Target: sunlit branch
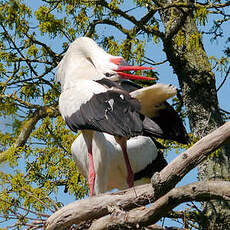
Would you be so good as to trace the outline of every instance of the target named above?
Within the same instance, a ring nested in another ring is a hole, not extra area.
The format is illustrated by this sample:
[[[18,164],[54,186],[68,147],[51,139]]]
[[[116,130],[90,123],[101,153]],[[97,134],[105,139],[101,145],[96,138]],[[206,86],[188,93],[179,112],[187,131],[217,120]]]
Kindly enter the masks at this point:
[[[198,182],[187,185],[173,189],[153,203],[150,207],[142,207],[134,209],[128,212],[122,211],[119,209],[114,208],[112,214],[106,216],[94,222],[90,228],[90,230],[100,230],[105,229],[106,226],[109,226],[109,229],[116,229],[123,225],[128,225],[132,226],[138,224],[138,226],[148,226],[149,224],[153,224],[160,220],[161,217],[165,215],[171,210],[180,204],[184,202],[193,201],[205,201],[215,199],[221,199],[230,201],[230,182],[220,181],[212,181],[208,182]]]
[[[54,117],[58,116],[59,112],[57,108],[58,107],[48,106],[41,106],[40,108],[36,109],[34,113],[25,121],[23,122],[20,133],[16,139],[13,145],[8,149],[0,154],[0,163],[7,160],[7,157],[10,152],[16,150],[16,148],[21,147],[25,144],[35,126],[39,120],[47,116]]]
[[[111,210],[118,205],[121,210],[129,210],[133,208],[151,203],[169,192],[189,171],[195,167],[210,155],[214,151],[226,142],[230,137],[230,122],[228,122],[211,133],[204,137],[183,153],[178,156],[171,162],[159,173],[155,173],[152,179],[152,186],[149,184],[134,187],[137,195],[135,195],[132,188],[115,193],[105,194],[74,202],[62,208],[56,212],[46,221],[46,230],[52,230],[56,228],[63,229],[72,225],[73,223],[78,224],[85,220],[93,219],[108,215],[112,212]],[[213,198],[230,199],[230,182],[218,182],[224,184],[221,187],[216,180],[213,184],[203,183],[204,187],[201,186],[201,190],[206,187],[205,185],[211,186],[210,190],[204,190],[203,196],[201,191],[201,195],[205,198],[210,199],[209,195],[213,195]],[[195,192],[199,190],[198,184],[195,184],[195,190],[194,192],[193,185],[187,187],[190,192],[196,193],[192,195],[200,194]],[[220,193],[220,190],[215,188],[223,188],[226,194]],[[217,192],[218,194],[213,193],[211,192]]]

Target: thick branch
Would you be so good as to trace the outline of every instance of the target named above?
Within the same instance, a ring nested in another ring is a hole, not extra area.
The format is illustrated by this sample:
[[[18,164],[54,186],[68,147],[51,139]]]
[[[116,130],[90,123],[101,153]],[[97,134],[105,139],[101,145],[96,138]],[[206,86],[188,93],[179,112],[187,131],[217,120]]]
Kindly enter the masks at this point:
[[[173,188],[188,172],[194,168],[204,160],[214,151],[220,147],[224,142],[229,141],[230,135],[230,122],[227,122],[222,126],[217,129],[200,140],[190,148],[183,153],[177,157],[167,166],[159,173],[155,173],[152,179],[152,183],[153,185],[156,198],[157,198],[164,194]]]
[[[199,141],[173,161],[153,178],[152,183],[154,188],[154,192],[150,184],[135,187],[137,196],[136,198],[133,189],[130,189],[114,193],[97,196],[83,200],[77,201],[66,206],[59,210],[49,217],[46,223],[46,230],[59,229],[64,229],[75,223],[76,224],[86,221],[99,218],[108,214],[111,212],[111,207],[115,206],[125,210],[150,203],[155,199],[165,194],[173,188],[186,174],[215,150],[221,146],[230,136],[230,121]]]
[[[145,185],[139,186],[135,188],[135,192],[131,189],[109,194],[104,194],[97,196],[91,197],[87,199],[73,202],[59,210],[49,217],[45,225],[45,229],[50,230],[58,229],[61,230],[66,228],[74,224],[78,224],[82,222],[82,221],[86,221],[92,219],[96,219],[108,214],[109,214],[110,210],[112,206],[118,206],[124,209],[129,209],[137,207],[137,204],[144,205],[154,200],[150,199],[153,197],[152,192],[153,192],[151,184],[147,184]],[[136,191],[137,197],[134,196]]]
[[[220,181],[214,181],[210,182],[203,182],[193,183],[188,185],[173,189],[165,195],[156,201],[152,206],[148,207],[142,207],[134,209],[128,212],[118,210],[114,211],[111,215],[106,216],[94,222],[90,228],[90,230],[94,230],[117,229],[123,225],[136,226],[137,224],[141,227],[147,226],[155,223],[160,220],[161,217],[165,215],[171,210],[180,204],[184,202],[193,201],[208,201],[214,199],[219,199],[230,200],[230,182]]]

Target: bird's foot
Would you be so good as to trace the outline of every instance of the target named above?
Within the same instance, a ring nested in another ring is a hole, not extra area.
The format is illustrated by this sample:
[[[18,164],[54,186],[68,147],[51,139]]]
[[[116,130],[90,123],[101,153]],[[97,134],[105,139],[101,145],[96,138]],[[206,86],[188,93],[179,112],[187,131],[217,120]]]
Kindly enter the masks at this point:
[[[129,172],[127,179],[127,183],[129,187],[130,188],[134,186],[134,176],[133,172]]]
[[[129,188],[133,188],[133,190],[136,198],[137,196],[137,195],[134,185],[134,174],[133,173],[129,173],[128,177],[127,178],[127,183],[129,187]]]

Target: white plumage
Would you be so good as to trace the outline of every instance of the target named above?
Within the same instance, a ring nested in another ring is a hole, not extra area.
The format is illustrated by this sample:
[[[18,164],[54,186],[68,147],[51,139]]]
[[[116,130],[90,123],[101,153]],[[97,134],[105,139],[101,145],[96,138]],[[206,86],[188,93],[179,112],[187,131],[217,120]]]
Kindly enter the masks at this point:
[[[66,53],[59,64],[56,76],[58,81],[60,81],[63,89],[65,89],[73,86],[77,80],[81,79],[86,80],[98,80],[105,77],[104,73],[110,72],[117,76],[116,71],[115,71],[119,66],[108,60],[112,59],[121,58],[116,56],[113,56],[107,53],[101,48],[91,39],[87,37],[81,37],[76,40],[72,43],[70,45]]]
[[[81,160],[82,170],[88,167],[88,180],[90,188],[90,195],[94,194],[95,180],[103,181],[105,177],[99,179],[95,178],[101,176],[100,170],[107,167],[113,167],[112,157],[106,160],[109,155],[119,158],[122,151],[126,167],[126,181],[129,187],[133,187],[134,174],[129,159],[133,154],[129,157],[127,153],[127,140],[131,137],[140,136],[144,136],[168,138],[185,142],[187,138],[183,125],[175,111],[164,101],[176,94],[176,88],[170,85],[157,84],[146,88],[140,89],[137,88],[130,93],[116,83],[121,78],[147,79],[146,78],[121,72],[127,70],[138,70],[151,69],[153,68],[134,66],[126,66],[123,58],[111,55],[107,53],[96,44],[92,39],[83,37],[78,39],[71,44],[58,66],[57,74],[57,80],[61,81],[62,91],[59,100],[59,108],[62,116],[71,130],[75,132],[82,129],[82,135],[74,143],[72,149],[73,153],[80,152],[79,149],[84,148],[82,144],[83,142],[87,148],[88,160]],[[138,137],[128,141],[129,145],[129,151],[137,152],[140,148],[146,152],[151,148],[155,149],[153,142],[143,137]],[[169,123],[170,116],[163,122],[159,119],[162,114],[165,120],[165,111],[172,115],[175,121],[179,121],[179,128],[174,124]],[[102,187],[98,186],[96,193],[104,191],[104,187],[114,187],[108,184],[109,178]],[[144,158],[138,158],[140,162],[134,160],[133,164],[145,165]],[[85,154],[75,154],[73,155],[85,158]],[[113,135],[113,137],[103,134],[97,132],[104,132]],[[113,177],[109,168],[107,177]],[[97,144],[101,141],[107,148],[103,150],[103,144]],[[122,186],[116,181],[116,187]],[[119,143],[121,151],[117,146]],[[97,151],[101,153],[96,155]]]
[[[115,188],[119,189],[123,189],[127,188],[127,171],[121,148],[119,144],[118,145],[113,136],[108,134],[99,132],[94,132],[93,145],[94,166],[96,175],[94,191],[94,194],[105,193],[103,192],[109,191]],[[128,140],[127,143],[128,154],[130,161],[131,166],[134,174],[144,169],[156,159],[158,155],[158,150],[153,142],[150,138],[141,136],[137,136]],[[88,159],[88,151],[82,134],[80,134],[73,143],[71,149],[72,154],[77,166],[82,174],[86,177],[88,177],[89,168]],[[143,177],[140,179],[135,181],[135,185],[142,184],[146,183],[150,181],[148,177]],[[162,163],[162,168],[166,165],[166,161]]]
[[[95,94],[106,92],[107,90],[104,86],[99,84],[94,81],[90,80],[75,80],[74,83],[72,82],[71,86],[67,88],[64,89],[59,98],[59,109],[63,117],[64,118],[69,117],[73,114],[80,109],[80,106],[90,100],[93,96]]]

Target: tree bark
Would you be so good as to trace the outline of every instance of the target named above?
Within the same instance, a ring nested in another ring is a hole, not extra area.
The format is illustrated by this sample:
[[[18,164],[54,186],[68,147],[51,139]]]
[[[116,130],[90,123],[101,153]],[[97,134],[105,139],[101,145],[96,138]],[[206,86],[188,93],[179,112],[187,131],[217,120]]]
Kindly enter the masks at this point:
[[[157,222],[171,210],[181,203],[191,201],[203,201],[215,199],[222,200],[226,200],[230,201],[230,182],[216,181],[210,182],[202,182],[194,183],[170,190],[169,192],[157,200],[154,204],[149,207],[139,207],[132,210],[128,212],[123,211],[117,208],[109,215],[103,217],[93,223],[89,230],[96,230],[117,229],[121,226],[126,225],[136,227],[144,227]]]
[[[175,7],[161,12],[161,17],[165,27],[166,33],[164,41],[164,50],[170,63],[178,77],[183,96],[183,101],[187,112],[192,133],[199,139],[206,135],[223,124],[223,120],[219,108],[215,83],[215,77],[213,73],[206,53],[203,46],[200,35],[195,23],[192,10],[187,8],[176,9]],[[199,173],[198,176],[200,181],[215,180],[219,179],[226,180],[230,180],[230,145],[226,144],[218,153],[214,154],[201,164],[200,164],[198,169]],[[200,227],[204,229],[230,229],[230,202],[214,201],[212,202],[206,202],[202,204],[203,210],[207,218],[205,222],[202,223]],[[179,34],[180,31],[181,41],[183,42],[178,42]],[[163,2],[167,3],[170,1],[165,1]]]
[[[45,230],[64,229],[74,224],[79,224],[84,221],[96,219],[109,214],[114,207],[118,207],[123,210],[129,210],[152,202],[168,192],[192,169],[200,163],[213,151],[220,147],[225,142],[230,140],[230,121],[213,132],[203,138],[186,151],[176,158],[159,173],[155,174],[152,180],[152,186],[148,184],[135,187],[135,193],[133,188],[115,193],[106,194],[92,197],[87,199],[74,202],[62,208],[49,217],[46,222],[45,226]]]

